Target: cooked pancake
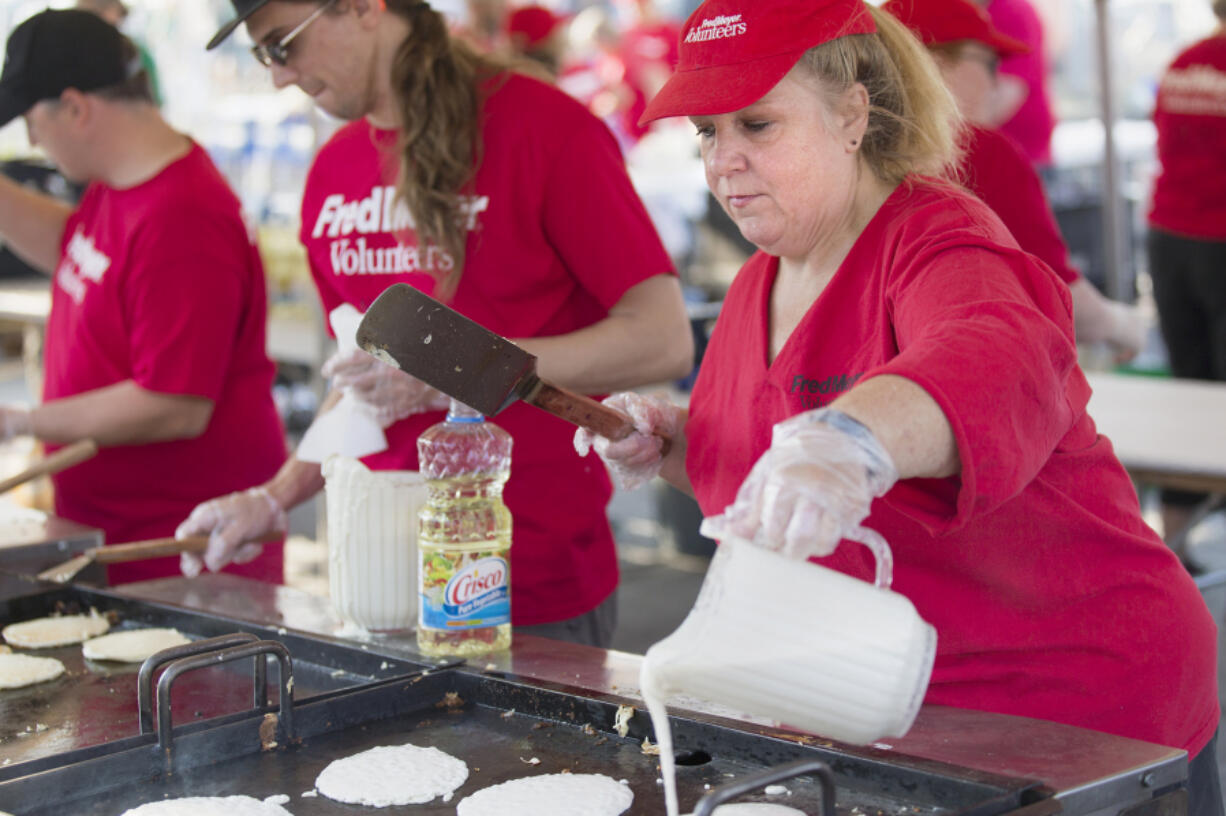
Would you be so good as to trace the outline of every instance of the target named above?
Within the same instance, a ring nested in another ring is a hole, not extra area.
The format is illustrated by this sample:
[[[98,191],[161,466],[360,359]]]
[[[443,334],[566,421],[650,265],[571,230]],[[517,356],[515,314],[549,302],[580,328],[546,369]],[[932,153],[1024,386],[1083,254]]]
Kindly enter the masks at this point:
[[[82,649],[84,657],[91,660],[119,661],[124,662],[141,662],[158,651],[190,642],[190,640],[177,630],[168,628],[150,628],[112,633],[86,641]]]
[[[0,654],[0,689],[16,689],[55,679],[65,672],[64,664],[57,659],[17,654]]]
[[[32,649],[49,648],[74,644],[105,633],[110,628],[107,620],[92,609],[90,615],[75,615],[41,618],[13,624],[4,627],[0,633],[7,642],[13,646]]]

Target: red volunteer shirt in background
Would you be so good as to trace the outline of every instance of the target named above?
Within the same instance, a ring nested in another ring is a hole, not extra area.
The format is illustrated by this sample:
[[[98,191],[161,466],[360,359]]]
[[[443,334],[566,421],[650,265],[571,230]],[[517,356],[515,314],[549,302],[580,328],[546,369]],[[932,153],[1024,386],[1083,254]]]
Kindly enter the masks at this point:
[[[1042,260],[1067,283],[1072,284],[1080,277],[1079,271],[1074,267],[1037,173],[1015,141],[999,132],[969,124],[964,131],[962,142],[964,150],[960,171],[962,182],[995,212],[1022,248]]]
[[[1042,20],[1029,0],[992,0],[987,7],[993,26],[1002,33],[1029,45],[1029,53],[1007,56],[1000,61],[1000,74],[1015,77],[1026,85],[1028,91],[1023,102],[1010,119],[1000,125],[1000,130],[1015,140],[1033,164],[1041,166],[1050,165],[1052,161],[1051,141],[1056,122],[1048,89],[1048,69],[1044,47],[1044,34]]]
[[[1157,133],[1157,153],[1162,168],[1154,187],[1149,223],[1165,231],[1190,238],[1213,241],[1226,240],[1226,36],[1217,36],[1199,42],[1178,55],[1161,81],[1154,116]]]
[[[600,321],[629,288],[654,275],[671,272],[671,264],[627,176],[618,147],[608,129],[571,98],[536,80],[512,75],[485,104],[482,160],[467,205],[469,234],[467,262],[452,307],[493,331],[509,338],[563,335]],[[513,623],[527,625],[563,620],[590,611],[613,592],[619,578],[614,543],[605,512],[612,486],[598,457],[579,458],[573,449],[574,427],[532,406],[516,403],[492,419],[513,435],[511,476],[503,496],[513,515],[512,577]],[[398,165],[395,132],[376,130],[363,120],[342,128],[321,150],[309,174],[303,201],[301,234],[325,311],[347,302],[364,311],[386,287],[402,281],[432,293],[435,279],[451,268],[451,258],[436,247],[420,247],[411,231],[407,208],[392,204]],[[400,421],[387,430],[389,450],[363,460],[374,470],[417,469],[416,437],[445,414],[433,411]]]
[[[625,66],[625,82],[632,98],[622,117],[625,131],[635,142],[650,130],[651,125],[638,122],[648,102],[678,66],[681,23],[669,20],[659,20],[654,22],[636,24],[622,34],[617,52]]]
[[[1077,364],[1068,291],[1050,271],[1023,252],[981,202],[968,195],[919,183],[913,190],[901,185],[869,223],[840,268],[774,360],[767,366],[769,299],[779,260],[758,252],[740,271],[725,301],[694,388],[689,421],[687,467],[704,514],[721,513],[769,442],[774,423],[828,403],[864,379],[890,373],[912,379],[935,398],[952,424],[962,463],[960,478],[903,480],[874,505],[865,525],[879,531],[894,549],[894,585],[938,631],[938,654],[926,702],[1058,721],[1199,752],[1217,729],[1216,628],[1192,579],[1142,519],[1130,480],[1085,410],[1090,390]],[[846,541],[824,564],[871,581],[871,560],[864,547]]]
[[[101,449],[97,457],[54,476],[57,515],[104,530],[107,544],[171,535],[199,502],[266,481],[286,459],[284,432],[270,394],[275,368],[265,352],[266,293],[262,265],[240,211],[240,204],[201,147],[196,146],[149,181],[124,190],[91,184],[66,225],[46,332],[44,401],[61,399],[129,380],[152,392],[203,397],[215,403],[209,426],[199,438]],[[112,583],[180,574],[177,557],[110,566]],[[258,560],[225,571],[277,582],[282,581],[282,547],[268,544]]]

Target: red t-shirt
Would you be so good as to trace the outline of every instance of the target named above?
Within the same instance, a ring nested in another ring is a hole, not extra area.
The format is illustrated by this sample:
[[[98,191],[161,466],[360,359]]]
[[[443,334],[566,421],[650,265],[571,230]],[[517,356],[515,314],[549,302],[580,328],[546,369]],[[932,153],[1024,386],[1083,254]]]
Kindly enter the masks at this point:
[[[1153,117],[1157,132],[1157,154],[1162,168],[1155,182],[1149,222],[1166,231],[1194,238],[1215,241],[1226,240],[1226,36],[1215,36],[1195,44],[1177,56],[1161,81]]]
[[[1001,74],[1015,77],[1026,85],[1028,92],[1023,102],[1011,118],[999,126],[1000,130],[1017,141],[1030,161],[1037,165],[1048,165],[1052,162],[1051,139],[1056,123],[1047,86],[1047,67],[1043,44],[1044,40],[1042,22],[1029,0],[992,0],[987,7],[993,26],[1001,32],[1030,46],[1030,51],[1024,54],[1008,56],[1001,60],[999,70]]]
[[[562,335],[601,321],[629,288],[653,276],[671,272],[671,264],[627,176],[618,148],[608,129],[571,98],[542,82],[513,75],[491,95],[484,107],[483,155],[467,205],[470,213],[466,268],[451,306],[492,331],[511,338]],[[618,575],[615,547],[605,510],[612,491],[606,470],[596,457],[579,458],[572,447],[574,427],[534,407],[518,402],[492,419],[514,436],[511,476],[503,496],[513,515],[512,579],[513,623],[527,625],[563,620],[592,610],[615,589]],[[398,165],[394,132],[376,130],[363,120],[341,128],[319,153],[309,175],[303,201],[301,234],[325,311],[347,302],[364,311],[387,286],[403,281],[430,293],[435,285],[430,273],[451,269],[451,258],[436,247],[418,247],[406,207],[392,204]],[[444,415],[433,411],[400,421],[387,430],[389,450],[363,460],[374,469],[417,469],[416,437]]]
[[[920,182],[913,190],[901,186],[880,209],[771,365],[767,365],[769,298],[779,260],[758,252],[741,270],[725,301],[694,388],[689,419],[687,469],[705,515],[721,512],[770,441],[771,426],[789,416],[827,404],[862,380],[886,373],[904,376],[921,386],[938,402],[953,427],[962,463],[960,478],[903,480],[874,505],[865,525],[880,532],[894,549],[894,585],[938,631],[938,654],[926,702],[1058,721],[1199,752],[1217,728],[1216,626],[1190,576],[1142,519],[1130,479],[1085,410],[1090,390],[1077,364],[1068,291],[1047,268],[1022,251],[982,203],[968,194]],[[867,549],[846,541],[825,563],[871,580]]]
[[[963,183],[996,213],[1022,249],[1036,256],[1050,267],[1068,284],[1075,282],[1081,275],[1072,264],[1067,248],[1048,202],[1039,176],[1016,142],[1002,133],[978,126],[968,125],[963,135],[964,152],[960,170]]]
[[[57,515],[104,530],[108,544],[170,535],[198,503],[270,479],[286,457],[284,433],[271,396],[274,368],[265,351],[266,291],[261,261],[236,199],[204,151],[194,144],[190,152],[139,186],[120,190],[93,183],[67,222],[52,290],[52,304],[46,331],[44,401],[53,401],[130,380],[152,392],[203,397],[215,404],[208,427],[199,438],[103,448],[95,458],[54,475]],[[112,583],[180,574],[177,557],[111,566]],[[281,545],[268,545],[258,560],[226,570],[279,583],[282,579]]]

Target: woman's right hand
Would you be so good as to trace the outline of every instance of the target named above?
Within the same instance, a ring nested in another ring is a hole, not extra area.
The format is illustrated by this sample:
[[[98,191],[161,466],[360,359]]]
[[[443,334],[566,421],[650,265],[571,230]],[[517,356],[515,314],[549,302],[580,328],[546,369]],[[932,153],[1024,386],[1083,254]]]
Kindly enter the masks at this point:
[[[209,541],[203,556],[187,552],[181,555],[181,572],[188,577],[196,577],[205,566],[212,572],[218,572],[231,562],[245,563],[260,555],[263,546],[257,540],[288,530],[288,519],[285,511],[267,489],[261,486],[223,496],[198,505],[184,522],[179,525],[175,533],[176,539],[208,534]]]
[[[605,398],[602,403],[631,416],[636,431],[622,440],[614,441],[583,428],[576,430],[574,441],[576,452],[585,457],[593,447],[608,467],[615,482],[621,489],[629,490],[647,482],[659,474],[663,461],[663,437],[676,437],[682,430],[685,419],[684,410],[662,398],[650,397],[634,392],[621,392]]]

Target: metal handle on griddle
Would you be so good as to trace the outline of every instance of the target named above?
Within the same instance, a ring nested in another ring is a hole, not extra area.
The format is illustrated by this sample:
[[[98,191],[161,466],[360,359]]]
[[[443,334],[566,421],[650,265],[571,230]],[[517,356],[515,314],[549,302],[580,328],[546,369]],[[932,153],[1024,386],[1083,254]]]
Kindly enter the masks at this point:
[[[793,777],[805,774],[816,774],[821,784],[821,816],[835,816],[835,787],[833,774],[830,768],[825,762],[810,758],[770,768],[737,781],[720,786],[700,799],[693,811],[693,816],[711,816],[717,806],[767,785],[778,783]]]
[[[144,661],[138,673],[138,706],[140,734],[152,733],[154,729],[152,677],[159,666],[175,660],[200,654],[220,651],[229,647],[258,641],[259,637],[251,633],[235,633],[184,644],[159,651]],[[255,659],[253,707],[262,708],[267,705],[266,662],[262,656]]]
[[[261,640],[228,648],[221,651],[182,658],[171,663],[160,677],[157,689],[159,746],[169,754],[173,739],[170,706],[171,687],[176,679],[184,673],[226,662],[252,657],[274,656],[279,661],[279,726],[287,739],[292,739],[294,732],[293,726],[292,683],[292,660],[287,648],[278,641]]]

